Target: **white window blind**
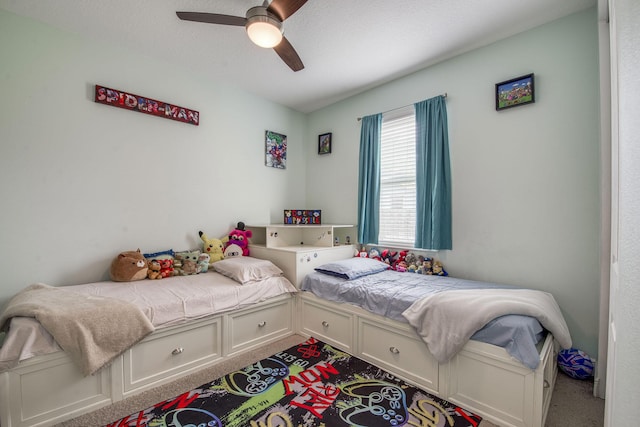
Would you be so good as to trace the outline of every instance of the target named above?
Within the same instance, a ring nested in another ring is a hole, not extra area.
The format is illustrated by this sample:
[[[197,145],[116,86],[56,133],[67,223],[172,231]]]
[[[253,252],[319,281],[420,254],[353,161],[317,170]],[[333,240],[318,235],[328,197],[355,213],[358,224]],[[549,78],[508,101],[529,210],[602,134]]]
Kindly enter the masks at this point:
[[[381,168],[379,245],[413,248],[415,240],[416,212],[416,178],[415,117],[413,105],[383,115],[381,138]]]

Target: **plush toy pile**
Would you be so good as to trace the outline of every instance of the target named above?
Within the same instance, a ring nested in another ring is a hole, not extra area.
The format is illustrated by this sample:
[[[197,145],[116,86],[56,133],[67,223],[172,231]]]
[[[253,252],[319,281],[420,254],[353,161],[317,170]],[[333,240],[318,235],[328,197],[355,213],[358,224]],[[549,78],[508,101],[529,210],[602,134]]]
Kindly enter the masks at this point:
[[[367,252],[363,246],[360,250],[356,250],[355,256],[375,259],[389,264],[392,270],[403,272],[408,272],[427,275],[447,276],[448,274],[444,268],[442,262],[429,257],[426,257],[407,250],[395,251],[388,249],[381,250],[377,248],[372,248]]]
[[[227,235],[220,239],[208,237],[203,231],[197,232],[202,242],[202,248],[180,251],[176,252],[172,249],[151,253],[142,254],[140,250],[121,252],[113,261],[110,268],[110,276],[112,281],[125,282],[147,279],[155,280],[175,276],[182,276],[206,273],[214,263],[230,256],[249,256],[249,240],[252,236],[251,230],[246,230],[244,222],[238,222],[236,227],[230,231]]]

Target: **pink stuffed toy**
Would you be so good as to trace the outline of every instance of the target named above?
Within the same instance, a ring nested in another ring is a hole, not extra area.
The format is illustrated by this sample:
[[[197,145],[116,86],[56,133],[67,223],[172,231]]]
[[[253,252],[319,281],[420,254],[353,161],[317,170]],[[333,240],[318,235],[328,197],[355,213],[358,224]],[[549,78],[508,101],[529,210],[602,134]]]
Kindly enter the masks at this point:
[[[249,240],[252,236],[252,230],[245,230],[245,224],[242,222],[238,222],[236,228],[231,231],[228,236],[228,241],[225,242],[224,257],[235,256],[249,256],[250,253],[249,248]]]

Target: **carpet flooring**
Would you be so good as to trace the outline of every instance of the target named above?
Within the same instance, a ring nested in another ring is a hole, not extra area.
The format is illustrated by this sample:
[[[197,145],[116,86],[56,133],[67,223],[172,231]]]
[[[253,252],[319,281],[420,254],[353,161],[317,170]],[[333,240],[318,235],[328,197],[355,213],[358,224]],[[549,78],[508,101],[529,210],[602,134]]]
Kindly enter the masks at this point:
[[[172,382],[144,392],[93,412],[59,424],[63,427],[81,427],[102,426],[177,395],[219,377],[302,342],[304,338],[296,334],[278,341],[270,345],[264,346],[251,353],[235,357]],[[575,380],[559,372],[545,427],[569,427],[573,426],[588,427],[602,427],[604,419],[604,400],[594,397],[592,393],[593,387],[593,382]],[[488,421],[483,420],[479,427],[500,427]]]

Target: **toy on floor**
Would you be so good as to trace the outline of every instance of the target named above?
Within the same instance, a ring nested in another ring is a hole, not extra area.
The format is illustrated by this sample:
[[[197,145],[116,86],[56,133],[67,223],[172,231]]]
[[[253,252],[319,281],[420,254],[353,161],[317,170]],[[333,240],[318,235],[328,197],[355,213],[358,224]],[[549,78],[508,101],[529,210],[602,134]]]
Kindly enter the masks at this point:
[[[581,350],[574,348],[560,350],[557,357],[558,366],[560,370],[572,378],[582,380],[587,379],[593,376],[594,366],[593,360],[585,353]]]
[[[140,251],[140,249],[133,251],[126,251],[119,254],[112,262],[110,269],[110,276],[112,281],[122,282],[142,280],[147,278],[148,266],[147,260]]]

